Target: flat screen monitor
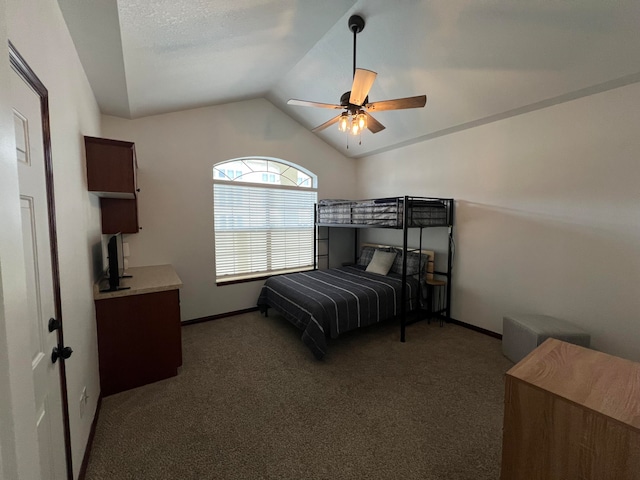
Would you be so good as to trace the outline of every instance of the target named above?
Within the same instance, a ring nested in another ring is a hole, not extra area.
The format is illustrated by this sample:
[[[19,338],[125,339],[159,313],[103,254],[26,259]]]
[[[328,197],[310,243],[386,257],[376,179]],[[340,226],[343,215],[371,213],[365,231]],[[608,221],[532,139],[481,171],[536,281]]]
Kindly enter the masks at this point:
[[[124,271],[123,240],[121,232],[110,236],[107,245],[107,276],[109,284],[109,289],[104,291],[116,291],[131,288],[129,287],[122,287],[120,284],[120,279],[125,278]]]

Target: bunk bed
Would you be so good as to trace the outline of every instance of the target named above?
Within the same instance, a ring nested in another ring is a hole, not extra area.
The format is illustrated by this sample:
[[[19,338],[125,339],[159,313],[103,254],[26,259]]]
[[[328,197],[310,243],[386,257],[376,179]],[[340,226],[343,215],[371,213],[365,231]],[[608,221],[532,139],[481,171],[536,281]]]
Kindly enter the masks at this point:
[[[263,286],[258,299],[258,307],[266,316],[269,308],[273,308],[302,331],[302,340],[319,360],[326,352],[327,338],[334,338],[344,332],[393,318],[400,318],[401,342],[405,341],[405,329],[410,322],[407,313],[420,309],[421,288],[427,276],[429,261],[433,261],[433,253],[422,250],[423,228],[446,227],[448,231],[447,267],[445,271],[430,270],[429,276],[445,277],[445,305],[432,313],[448,320],[450,316],[451,294],[450,290],[453,253],[453,225],[454,199],[403,196],[397,197],[354,201],[348,200],[320,200],[316,206],[316,241],[318,228],[363,228],[379,228],[403,230],[402,247],[366,246],[360,252],[357,232],[355,236],[356,253],[361,252],[354,265],[322,270],[317,269],[318,250],[316,245],[314,271],[270,277]],[[375,259],[376,251],[395,252],[388,274],[370,273],[370,262]],[[408,248],[408,229],[419,229],[419,248]]]

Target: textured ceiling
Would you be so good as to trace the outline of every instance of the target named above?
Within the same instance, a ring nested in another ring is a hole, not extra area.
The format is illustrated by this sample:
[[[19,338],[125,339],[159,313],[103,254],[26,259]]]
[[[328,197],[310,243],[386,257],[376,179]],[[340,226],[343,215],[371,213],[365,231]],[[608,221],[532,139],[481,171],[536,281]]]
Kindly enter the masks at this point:
[[[426,94],[428,101],[424,109],[377,112],[374,117],[388,128],[376,134],[364,132],[361,145],[351,136],[348,149],[345,135],[332,126],[317,135],[348,156],[360,156],[437,136],[630,83],[640,81],[640,2],[636,0],[555,0],[551,1],[497,0],[352,0],[178,0],[58,0],[103,113],[130,118],[263,96],[310,129],[332,118],[338,111],[286,105],[288,98],[338,104],[340,95],[351,88],[353,39],[346,22],[351,14],[359,13],[367,23],[357,42],[357,65],[379,73],[369,95],[371,101]]]

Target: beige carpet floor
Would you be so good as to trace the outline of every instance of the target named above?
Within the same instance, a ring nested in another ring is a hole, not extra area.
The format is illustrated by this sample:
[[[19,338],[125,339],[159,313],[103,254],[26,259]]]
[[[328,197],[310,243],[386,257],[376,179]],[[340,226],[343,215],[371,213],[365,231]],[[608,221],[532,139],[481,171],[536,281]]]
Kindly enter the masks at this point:
[[[266,318],[255,312],[182,328],[184,365],[177,377],[104,398],[102,404],[86,476],[87,480],[152,479],[416,479],[494,480],[499,479],[504,386],[504,374],[513,364],[502,355],[500,340],[454,325],[421,322],[407,327],[407,343],[400,343],[398,324],[388,323],[353,332],[331,341],[326,359],[318,362],[299,339],[301,333],[275,313]]]

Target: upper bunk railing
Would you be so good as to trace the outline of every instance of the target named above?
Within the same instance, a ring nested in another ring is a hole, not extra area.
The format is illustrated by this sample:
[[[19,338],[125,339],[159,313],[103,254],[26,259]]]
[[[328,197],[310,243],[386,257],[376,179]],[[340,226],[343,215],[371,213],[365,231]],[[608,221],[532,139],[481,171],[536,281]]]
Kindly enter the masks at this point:
[[[359,200],[322,200],[316,204],[315,221],[317,226],[361,228],[379,228],[402,229],[407,218],[407,228],[424,227],[452,227],[454,220],[454,200],[450,198],[404,196],[399,197]]]

